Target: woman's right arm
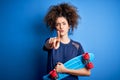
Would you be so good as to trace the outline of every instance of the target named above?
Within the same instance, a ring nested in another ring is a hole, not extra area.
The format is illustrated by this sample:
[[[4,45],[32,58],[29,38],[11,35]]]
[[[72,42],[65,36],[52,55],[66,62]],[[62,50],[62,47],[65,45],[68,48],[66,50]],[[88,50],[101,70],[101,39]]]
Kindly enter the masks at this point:
[[[44,46],[48,49],[52,49],[52,44],[50,43],[51,39],[50,37],[46,42]]]
[[[54,49],[52,48],[57,49],[58,49],[60,45],[60,40],[56,37],[52,38],[50,38],[46,41],[45,46],[47,49]]]
[[[57,37],[50,38],[46,41],[45,46],[47,49],[54,49],[52,48],[57,49],[58,49],[60,45],[60,33],[61,32],[57,31]]]

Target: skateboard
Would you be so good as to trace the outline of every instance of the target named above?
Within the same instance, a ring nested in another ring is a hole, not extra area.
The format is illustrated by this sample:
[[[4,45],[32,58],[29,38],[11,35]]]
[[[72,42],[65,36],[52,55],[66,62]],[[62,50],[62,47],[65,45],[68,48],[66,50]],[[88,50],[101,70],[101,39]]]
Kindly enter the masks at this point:
[[[85,53],[83,54],[71,59],[68,61],[64,63],[64,66],[69,69],[80,69],[86,67],[88,69],[92,69],[94,67],[92,63],[92,62],[94,59],[94,54],[92,53]],[[68,76],[69,76],[69,74],[63,73],[57,73],[55,70],[55,69],[51,71],[50,72],[50,73],[44,76],[43,75],[43,80],[60,80]]]

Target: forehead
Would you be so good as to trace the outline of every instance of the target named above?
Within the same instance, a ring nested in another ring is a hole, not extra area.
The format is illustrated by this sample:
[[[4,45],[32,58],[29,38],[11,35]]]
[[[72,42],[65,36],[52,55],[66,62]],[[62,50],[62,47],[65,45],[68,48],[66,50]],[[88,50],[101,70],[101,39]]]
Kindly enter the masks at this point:
[[[67,19],[64,17],[58,17],[56,21],[56,23],[65,22],[67,22]]]

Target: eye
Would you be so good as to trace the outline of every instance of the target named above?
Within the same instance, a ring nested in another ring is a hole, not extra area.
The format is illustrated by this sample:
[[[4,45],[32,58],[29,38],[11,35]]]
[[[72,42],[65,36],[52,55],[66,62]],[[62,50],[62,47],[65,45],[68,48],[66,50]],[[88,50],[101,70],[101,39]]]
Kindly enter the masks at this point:
[[[63,21],[63,25],[66,25],[65,21],[64,23]]]
[[[58,26],[59,24],[58,23],[54,26]]]

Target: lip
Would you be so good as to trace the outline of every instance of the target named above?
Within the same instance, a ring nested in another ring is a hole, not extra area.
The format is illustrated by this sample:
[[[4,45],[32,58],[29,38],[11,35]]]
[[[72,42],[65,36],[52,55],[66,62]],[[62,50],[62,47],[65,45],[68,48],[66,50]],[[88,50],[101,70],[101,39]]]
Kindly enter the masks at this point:
[[[60,30],[60,32],[64,32],[64,30]]]

